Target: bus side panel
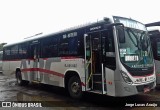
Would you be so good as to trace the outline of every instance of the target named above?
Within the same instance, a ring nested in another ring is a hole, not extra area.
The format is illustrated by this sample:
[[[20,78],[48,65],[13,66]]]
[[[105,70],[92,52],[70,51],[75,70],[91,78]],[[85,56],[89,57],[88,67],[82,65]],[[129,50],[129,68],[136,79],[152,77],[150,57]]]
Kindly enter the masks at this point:
[[[40,58],[39,65],[40,78],[41,76],[40,81],[41,83],[48,84],[56,86],[64,87],[64,81],[65,73],[68,71],[75,71],[80,77],[81,79],[83,76],[83,80],[85,76],[84,71],[84,60],[79,58],[72,59],[71,57],[71,59],[67,58],[62,58],[58,57],[56,58],[49,58],[45,60],[41,59]],[[84,85],[84,80],[82,81],[83,83],[83,87]],[[33,65],[33,61],[32,64],[30,65]]]
[[[3,61],[3,66],[2,67],[4,76],[5,75],[10,75],[11,71],[10,70],[10,61]]]
[[[78,74],[79,77],[81,81],[82,86],[82,90],[85,90],[85,70],[84,66],[85,68],[84,63],[84,59],[80,58],[74,58],[76,59],[72,58],[74,59],[70,58],[72,59],[62,59],[61,62],[62,60],[62,65],[63,71],[62,71],[64,74],[64,78],[66,74],[65,73],[69,72],[67,71],[72,71]]]
[[[40,71],[40,82],[44,84],[48,84],[49,78],[48,74],[42,71]],[[45,69],[46,60],[42,59],[39,60],[39,68],[41,68],[41,69]],[[32,63],[33,63],[33,62]],[[32,64],[33,65],[33,64]]]
[[[115,74],[113,70],[106,68],[105,67],[106,79],[107,93],[107,95],[111,96],[115,96],[115,82],[114,79],[115,81],[114,76]]]
[[[14,62],[10,64],[12,64],[12,71],[15,71],[16,67],[20,67],[22,75],[22,79],[25,80],[32,81],[37,80],[37,73],[38,75],[39,73],[40,77],[38,80],[40,82],[46,84],[57,86],[64,87],[64,81],[65,73],[68,71],[75,71],[79,76],[82,82],[82,87],[84,91],[83,85],[84,87],[85,85],[85,80],[84,63],[84,59],[78,58],[65,58],[58,57],[54,58],[48,58],[46,59],[40,58],[38,64],[37,63],[36,65],[34,60],[25,60],[25,59],[18,62]],[[83,81],[82,79],[83,77]]]
[[[3,65],[2,70],[3,68],[3,74],[6,75],[11,75],[15,74],[16,68],[19,67],[20,63],[20,61],[3,61]]]
[[[64,75],[65,69],[64,71],[63,63],[61,62],[52,62],[49,69],[54,73],[52,74],[47,75],[49,76],[49,84],[57,86],[64,87],[63,83]]]
[[[31,81],[30,76],[29,78],[30,74],[30,71],[23,71],[25,70],[23,69],[30,68],[29,63],[30,65],[30,60],[23,59],[22,61],[21,59],[21,63],[20,61],[19,66],[21,70],[22,79],[24,80]]]
[[[155,61],[155,65],[156,77],[156,82],[158,86],[160,83],[160,61],[156,60]]]
[[[17,68],[21,67],[19,66],[21,63],[21,61],[10,61],[10,69],[11,73],[9,74],[15,74],[16,68]]]
[[[59,76],[60,73],[61,75],[60,71],[57,70],[61,70],[60,59],[58,58],[49,58],[45,60],[41,59],[40,58],[39,64],[40,72],[39,70],[40,74],[40,79],[41,83],[53,85],[57,86],[61,86],[60,82],[62,82],[62,77]]]
[[[59,60],[54,61],[53,59],[55,59],[53,58],[51,59],[47,59],[49,60],[53,60],[51,61],[46,61],[45,69],[52,71],[50,72],[52,73],[47,75],[50,76],[46,79],[47,78],[42,78],[45,80],[43,80],[44,82],[49,81],[48,84],[57,86],[64,87],[64,81],[65,73],[68,71],[73,71],[77,73],[78,73],[78,74],[81,80],[81,77],[84,77],[84,66],[82,62],[83,62],[83,59],[73,59],[75,58],[71,59],[68,59],[62,58]],[[48,62],[52,62],[52,63],[47,65]],[[43,74],[48,74],[46,73],[45,73]]]

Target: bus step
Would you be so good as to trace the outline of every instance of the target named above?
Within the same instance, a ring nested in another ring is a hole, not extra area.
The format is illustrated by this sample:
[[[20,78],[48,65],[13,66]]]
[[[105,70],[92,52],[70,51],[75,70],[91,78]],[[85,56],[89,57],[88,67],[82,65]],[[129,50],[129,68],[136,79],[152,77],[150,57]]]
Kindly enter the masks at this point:
[[[96,90],[102,90],[102,83],[100,82],[93,82],[93,89]]]
[[[40,83],[40,81],[34,80],[33,79],[32,83]]]
[[[100,94],[102,94],[102,91],[100,90],[90,90],[89,92]]]
[[[92,74],[95,75],[102,75],[100,74],[96,73],[98,74]]]
[[[93,81],[102,81],[102,75],[100,74],[93,74]]]
[[[94,83],[98,84],[102,84],[102,82],[94,81]]]
[[[96,72],[94,73],[92,74],[94,75],[102,75],[102,73]]]
[[[98,81],[94,81],[96,82],[93,82],[93,89],[96,90],[102,90],[102,82]],[[104,83],[104,89],[106,92],[106,83]]]

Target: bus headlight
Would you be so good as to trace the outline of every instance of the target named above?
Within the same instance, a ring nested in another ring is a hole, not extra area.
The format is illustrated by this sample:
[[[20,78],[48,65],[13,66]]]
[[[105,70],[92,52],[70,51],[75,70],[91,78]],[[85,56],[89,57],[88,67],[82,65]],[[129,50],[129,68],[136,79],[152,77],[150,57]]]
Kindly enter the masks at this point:
[[[125,72],[121,70],[120,73],[121,73],[123,78],[126,83],[130,84],[134,83],[132,81],[127,74],[126,72],[125,74]]]

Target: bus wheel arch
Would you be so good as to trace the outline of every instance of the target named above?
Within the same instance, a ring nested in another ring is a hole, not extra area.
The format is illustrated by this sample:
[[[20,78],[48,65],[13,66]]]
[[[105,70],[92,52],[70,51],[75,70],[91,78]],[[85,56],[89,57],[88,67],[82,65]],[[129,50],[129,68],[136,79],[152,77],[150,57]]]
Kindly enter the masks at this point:
[[[81,81],[80,77],[78,73],[74,71],[68,71],[65,75],[64,81],[65,83],[65,87],[67,91],[72,98],[78,99],[82,97],[82,88]]]

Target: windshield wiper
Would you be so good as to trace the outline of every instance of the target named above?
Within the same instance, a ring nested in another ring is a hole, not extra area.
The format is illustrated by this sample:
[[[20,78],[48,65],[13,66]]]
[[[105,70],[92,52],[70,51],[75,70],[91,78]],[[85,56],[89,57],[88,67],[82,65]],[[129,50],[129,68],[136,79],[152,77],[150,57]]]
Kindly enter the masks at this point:
[[[148,43],[149,40],[147,40],[147,37],[145,33],[143,37],[142,35],[140,38],[141,47],[143,51],[146,51],[149,45],[149,41]]]
[[[136,39],[137,41],[137,45],[135,46],[139,48],[137,49],[141,49],[142,48],[141,41],[139,41],[136,35],[133,31],[134,30],[129,29],[130,31]],[[138,37],[141,39],[143,35],[146,35],[144,33],[146,32],[142,32],[141,34],[142,35]],[[133,40],[133,39],[132,38],[132,40]]]
[[[128,35],[129,35],[129,37],[133,43],[135,47],[137,47],[136,43],[134,41],[131,36],[129,32],[131,30],[129,29],[126,30]],[[136,37],[136,39],[137,39],[137,38]]]

